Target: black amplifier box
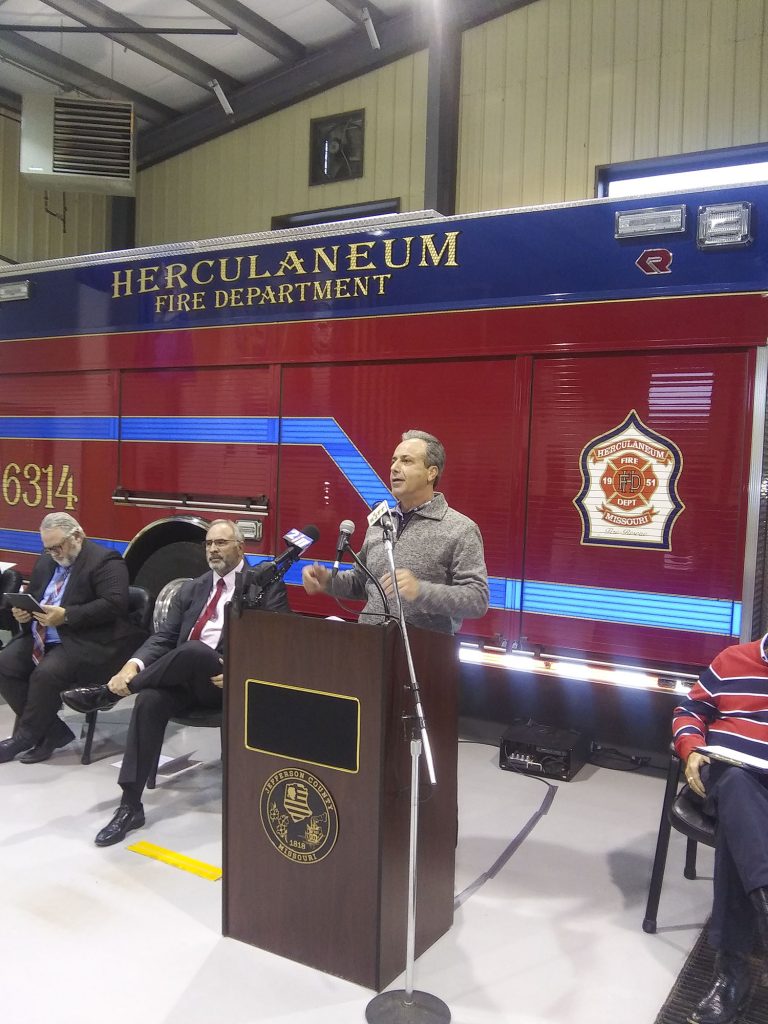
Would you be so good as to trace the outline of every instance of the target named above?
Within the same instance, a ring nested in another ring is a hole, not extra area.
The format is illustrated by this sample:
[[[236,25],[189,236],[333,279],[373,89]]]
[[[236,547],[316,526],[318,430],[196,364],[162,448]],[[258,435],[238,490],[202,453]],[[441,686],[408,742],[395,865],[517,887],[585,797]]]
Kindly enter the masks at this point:
[[[519,720],[511,723],[501,737],[499,763],[501,769],[568,781],[572,779],[589,757],[591,743],[579,732],[528,721]]]

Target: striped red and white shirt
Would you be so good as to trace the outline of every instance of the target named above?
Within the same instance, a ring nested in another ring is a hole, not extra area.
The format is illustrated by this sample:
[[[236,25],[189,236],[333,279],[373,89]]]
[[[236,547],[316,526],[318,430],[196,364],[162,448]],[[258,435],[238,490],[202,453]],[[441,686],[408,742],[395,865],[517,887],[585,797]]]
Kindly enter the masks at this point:
[[[673,713],[673,737],[678,754],[684,761],[695,748],[704,744],[720,745],[736,751],[768,759],[768,657],[766,653],[767,634],[761,640],[729,647],[718,654]]]

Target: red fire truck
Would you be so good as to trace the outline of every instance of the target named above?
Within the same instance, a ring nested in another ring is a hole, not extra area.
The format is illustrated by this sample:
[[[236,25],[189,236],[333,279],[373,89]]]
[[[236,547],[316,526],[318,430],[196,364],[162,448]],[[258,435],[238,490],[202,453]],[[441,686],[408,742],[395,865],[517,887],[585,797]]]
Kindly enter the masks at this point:
[[[447,218],[424,213],[13,266],[0,272],[0,557],[29,570],[40,548],[38,525],[49,510],[70,510],[93,538],[124,553],[133,580],[156,593],[167,579],[202,572],[205,523],[220,516],[236,519],[246,531],[250,561],[279,554],[288,529],[315,522],[321,538],[305,556],[331,562],[341,519],[355,520],[361,543],[369,507],[386,497],[390,455],[404,429],[423,428],[443,439],[449,457],[441,486],[451,505],[475,519],[482,530],[491,585],[491,609],[482,620],[463,623],[464,638],[491,651],[596,658],[609,664],[702,666],[722,647],[763,628],[765,543],[764,426],[768,321],[768,187],[760,185],[639,199],[606,200]],[[331,600],[309,599],[300,587],[300,562],[287,578],[293,608],[316,615],[338,612]]]

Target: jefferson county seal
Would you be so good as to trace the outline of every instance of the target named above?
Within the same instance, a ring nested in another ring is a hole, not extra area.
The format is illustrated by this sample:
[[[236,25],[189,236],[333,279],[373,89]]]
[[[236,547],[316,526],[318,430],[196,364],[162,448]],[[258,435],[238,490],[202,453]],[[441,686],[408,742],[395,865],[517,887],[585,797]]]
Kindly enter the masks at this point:
[[[297,863],[317,863],[331,852],[338,835],[338,812],[331,794],[319,779],[302,768],[284,768],[275,773],[265,782],[260,799],[260,816],[267,837],[281,855]]]

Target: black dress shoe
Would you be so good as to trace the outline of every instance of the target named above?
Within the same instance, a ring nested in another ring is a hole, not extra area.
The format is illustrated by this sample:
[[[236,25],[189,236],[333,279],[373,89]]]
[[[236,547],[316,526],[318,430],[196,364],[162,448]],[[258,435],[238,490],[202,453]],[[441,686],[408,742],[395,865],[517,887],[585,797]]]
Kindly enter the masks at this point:
[[[141,804],[136,808],[121,804],[110,821],[97,835],[95,839],[95,845],[102,847],[112,845],[122,841],[129,831],[142,827],[145,823],[145,818],[143,808]]]
[[[751,981],[748,958],[741,954],[722,952],[717,955],[715,967],[715,975],[712,986],[707,994],[687,1019],[691,1024],[733,1024],[746,1003],[750,993]]]
[[[108,709],[112,707],[122,698],[110,691],[106,685],[101,686],[77,688],[65,691],[61,695],[63,701],[67,706],[76,711],[85,714],[95,711]]]
[[[57,718],[56,723],[37,744],[19,758],[20,762],[26,764],[38,763],[49,759],[57,748],[64,747],[75,739],[74,733],[64,722]]]
[[[23,732],[17,731],[14,735],[4,740],[0,741],[0,763],[4,763],[12,761],[17,755],[33,747],[35,742],[34,738]]]

